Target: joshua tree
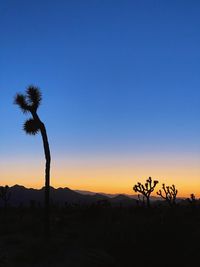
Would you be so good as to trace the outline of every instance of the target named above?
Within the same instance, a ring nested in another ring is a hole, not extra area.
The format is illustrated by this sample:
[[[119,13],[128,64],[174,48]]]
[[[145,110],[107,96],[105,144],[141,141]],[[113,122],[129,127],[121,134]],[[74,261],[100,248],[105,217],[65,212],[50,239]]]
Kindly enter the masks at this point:
[[[152,192],[153,192],[155,188],[158,183],[158,181],[156,180],[152,181],[152,179],[150,176],[146,181],[145,185],[144,185],[139,182],[133,187],[133,190],[136,192],[140,193],[146,198],[147,206],[150,207],[150,196]]]
[[[6,214],[8,202],[10,200],[11,192],[9,192],[9,186],[7,185],[5,186],[1,186],[0,189],[0,197],[4,203],[4,210]]]
[[[40,90],[37,87],[33,86],[29,86],[26,91],[25,94],[17,94],[15,97],[14,103],[18,105],[24,114],[29,113],[32,115],[32,118],[28,119],[24,124],[23,128],[26,133],[31,135],[35,135],[39,132],[40,132],[42,137],[45,156],[46,161],[45,176],[45,233],[48,238],[49,234],[49,202],[50,180],[50,166],[51,158],[50,151],[47,134],[46,129],[44,124],[40,119],[37,113],[38,108],[41,103],[42,97]]]
[[[194,194],[192,193],[190,196],[190,198],[187,198],[188,202],[192,205],[194,206],[196,203],[196,198]]]
[[[157,195],[161,196],[169,205],[171,207],[175,206],[176,204],[176,198],[178,191],[175,187],[175,185],[169,186],[165,186],[165,185],[163,182],[162,189],[163,190],[159,190],[157,193]]]

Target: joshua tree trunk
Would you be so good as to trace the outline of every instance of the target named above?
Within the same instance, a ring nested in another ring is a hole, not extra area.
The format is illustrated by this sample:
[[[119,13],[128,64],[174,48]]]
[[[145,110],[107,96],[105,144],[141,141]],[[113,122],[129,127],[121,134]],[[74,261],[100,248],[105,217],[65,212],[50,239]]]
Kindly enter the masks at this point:
[[[46,162],[45,171],[45,209],[44,226],[45,236],[48,237],[49,237],[50,233],[50,225],[49,206],[49,202],[50,184],[50,169],[51,157],[49,145],[48,138],[45,126],[43,122],[40,119],[37,114],[32,114],[34,118],[39,124],[42,137],[44,150]]]
[[[46,129],[43,123],[42,122],[41,129],[41,134],[42,136],[44,149],[46,162],[45,173],[45,233],[46,237],[48,237],[50,233],[50,228],[49,211],[49,201],[50,183],[50,164],[51,160],[50,151]]]
[[[150,208],[150,198],[151,197],[147,196],[147,207]]]

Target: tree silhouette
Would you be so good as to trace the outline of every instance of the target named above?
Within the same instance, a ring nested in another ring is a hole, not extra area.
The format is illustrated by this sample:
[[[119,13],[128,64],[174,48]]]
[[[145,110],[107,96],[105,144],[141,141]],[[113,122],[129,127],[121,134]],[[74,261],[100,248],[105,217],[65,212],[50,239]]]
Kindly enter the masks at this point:
[[[40,106],[42,98],[42,95],[39,88],[34,86],[29,86],[26,91],[25,94],[17,94],[15,97],[14,104],[18,105],[24,114],[29,113],[32,115],[32,118],[28,119],[24,124],[23,128],[26,133],[31,135],[35,135],[39,132],[40,132],[42,137],[45,156],[46,161],[45,174],[45,233],[46,237],[48,237],[50,232],[49,231],[49,203],[50,181],[50,166],[51,158],[49,145],[48,138],[45,125],[44,124],[40,119],[37,113],[38,107]]]
[[[4,204],[4,210],[6,214],[8,203],[8,202],[11,196],[11,192],[9,192],[9,186],[7,185],[5,186],[1,186],[0,189],[0,197],[2,200]]]
[[[193,207],[196,203],[196,198],[194,194],[192,193],[190,196],[190,198],[187,198],[188,201]]]
[[[133,190],[136,192],[140,193],[146,198],[147,206],[150,207],[150,196],[152,192],[153,192],[155,188],[158,183],[158,181],[156,180],[152,181],[152,179],[150,176],[146,181],[145,185],[144,185],[139,182],[133,187]]]
[[[176,205],[176,198],[178,191],[175,187],[175,185],[169,186],[165,186],[165,185],[163,182],[162,189],[163,190],[159,190],[157,193],[157,195],[161,196],[161,198],[163,198],[168,203],[170,207],[172,207]]]

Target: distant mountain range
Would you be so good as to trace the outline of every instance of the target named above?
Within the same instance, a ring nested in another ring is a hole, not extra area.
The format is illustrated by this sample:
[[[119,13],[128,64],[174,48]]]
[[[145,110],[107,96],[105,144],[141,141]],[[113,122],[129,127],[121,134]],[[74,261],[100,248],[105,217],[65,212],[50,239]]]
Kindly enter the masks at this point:
[[[106,196],[111,198],[114,197],[118,196],[119,195],[123,195],[128,197],[131,198],[137,199],[137,195],[122,194],[118,193],[120,194],[112,194],[100,192],[96,193],[98,192],[94,192],[82,190],[73,190],[81,194],[86,195],[93,195],[98,194]]]
[[[72,190],[66,187],[64,188],[58,188],[56,189],[52,187],[50,189],[50,200],[52,204],[60,205],[61,206],[69,204],[91,205],[93,203],[109,203],[113,206],[132,206],[136,205],[138,200],[137,195],[116,194],[112,194],[98,193],[88,191],[80,190]],[[44,201],[44,187],[40,189],[27,188],[23,186],[19,185],[15,185],[9,188],[9,192],[11,192],[11,196],[9,201],[9,205],[14,206],[24,205],[25,206],[35,203],[35,205],[43,205]],[[152,201],[159,203],[164,201],[157,197],[151,197]],[[0,201],[0,205],[3,205],[2,201]]]
[[[106,196],[110,198],[117,197],[118,195],[122,195],[132,199],[138,199],[138,195],[122,194],[111,194],[100,192],[98,192],[99,195],[100,194]],[[93,195],[97,194],[96,192],[87,191],[81,190],[73,190],[81,194],[86,195]],[[152,201],[155,200],[161,199],[158,197],[152,196],[151,199]]]
[[[72,204],[89,205],[93,203],[103,202],[107,202],[113,205],[123,205],[127,206],[136,205],[137,200],[132,197],[126,195],[120,194],[111,194],[97,193],[86,191],[76,190],[72,190],[66,187],[64,188],[58,188],[56,189],[52,187],[50,189],[50,200],[52,204],[60,205],[62,206],[68,204]],[[27,206],[34,202],[37,205],[43,205],[44,199],[44,187],[40,189],[27,188],[23,186],[19,185],[15,185],[8,188],[11,195],[9,202],[10,206],[17,206],[22,205]],[[2,201],[0,201],[0,205],[2,205]]]

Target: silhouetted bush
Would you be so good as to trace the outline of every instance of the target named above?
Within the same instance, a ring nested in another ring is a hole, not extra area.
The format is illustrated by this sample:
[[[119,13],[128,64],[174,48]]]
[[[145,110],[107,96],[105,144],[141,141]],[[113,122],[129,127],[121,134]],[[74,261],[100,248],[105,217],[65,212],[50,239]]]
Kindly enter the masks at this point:
[[[1,186],[0,189],[0,198],[3,202],[4,209],[5,213],[6,213],[9,200],[10,200],[11,194],[9,191],[9,186],[7,185],[5,186]]]

